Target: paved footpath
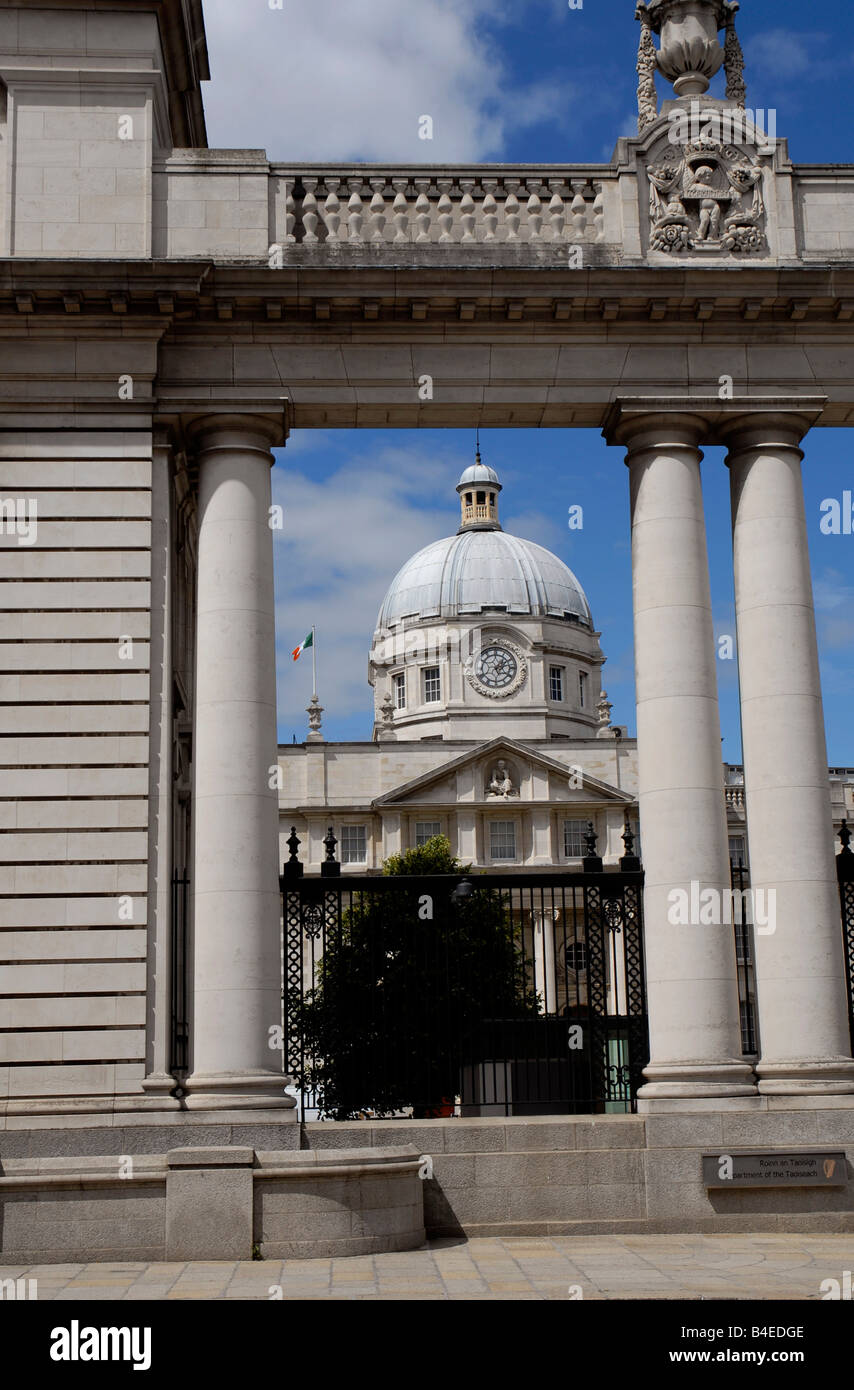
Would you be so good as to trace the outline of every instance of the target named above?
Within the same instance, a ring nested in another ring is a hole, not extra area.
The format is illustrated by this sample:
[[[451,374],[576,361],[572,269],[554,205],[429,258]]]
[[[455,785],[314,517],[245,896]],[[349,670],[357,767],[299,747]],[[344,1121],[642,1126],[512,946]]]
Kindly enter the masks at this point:
[[[755,1299],[822,1300],[822,1282],[833,1278],[845,1290],[845,1271],[854,1271],[854,1235],[682,1235],[533,1238],[478,1238],[468,1241],[438,1240],[415,1252],[360,1257],[285,1261],[134,1263],[129,1262],[0,1266],[0,1279],[25,1278],[38,1280],[38,1300],[210,1300],[231,1299],[386,1300]]]

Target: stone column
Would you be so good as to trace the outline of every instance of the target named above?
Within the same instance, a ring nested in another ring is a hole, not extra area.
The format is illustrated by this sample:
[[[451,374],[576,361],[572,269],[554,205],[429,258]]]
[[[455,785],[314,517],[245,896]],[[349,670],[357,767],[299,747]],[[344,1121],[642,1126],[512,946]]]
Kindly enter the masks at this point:
[[[644,913],[651,1056],[640,1098],[641,1108],[692,1106],[699,1100],[756,1095],[751,1067],[741,1059],[735,953],[732,925],[721,924],[679,923],[675,893],[692,902],[711,888],[720,904],[728,900],[730,883],[713,629],[698,445],[706,427],[703,418],[687,414],[634,411],[624,402],[616,406],[606,433],[609,442],[627,444],[630,475],[638,746],[639,805],[645,872]]]
[[[756,932],[756,966],[761,1060],[757,1066],[760,1092],[781,1095],[854,1094],[854,1066],[850,1054],[841,925],[815,621],[799,445],[811,421],[788,411],[776,414],[745,416],[727,423],[733,519],[735,588],[750,875],[756,913],[768,919]]]
[[[201,1111],[294,1106],[285,1092],[280,1052],[269,1048],[270,1030],[281,1022],[280,907],[278,884],[278,795],[271,774],[277,763],[275,632],[272,532],[270,526],[272,443],[282,436],[274,423],[263,417],[224,415],[197,419],[190,431],[196,445],[199,470],[198,586],[194,774],[194,902],[192,1072],[187,1082],[187,1107]]]

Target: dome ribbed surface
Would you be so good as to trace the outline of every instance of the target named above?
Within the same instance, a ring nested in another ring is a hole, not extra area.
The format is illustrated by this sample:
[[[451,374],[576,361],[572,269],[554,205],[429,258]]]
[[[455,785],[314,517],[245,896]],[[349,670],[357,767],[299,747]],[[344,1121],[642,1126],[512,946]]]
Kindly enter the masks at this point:
[[[469,485],[475,485],[479,483],[492,484],[500,489],[501,485],[496,471],[491,467],[479,462],[466,468],[460,478],[457,489]]]
[[[498,530],[469,530],[435,542],[421,550],[404,564],[390,586],[378,615],[378,629],[387,629],[404,619],[451,618],[498,610],[522,616],[572,618],[592,626],[592,619],[585,593],[572,571],[556,556],[543,547]]]

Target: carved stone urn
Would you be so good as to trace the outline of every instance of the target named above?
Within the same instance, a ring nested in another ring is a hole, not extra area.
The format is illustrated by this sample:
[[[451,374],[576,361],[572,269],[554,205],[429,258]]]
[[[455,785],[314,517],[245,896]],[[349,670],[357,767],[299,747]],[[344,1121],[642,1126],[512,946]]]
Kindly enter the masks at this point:
[[[638,14],[662,40],[657,55],[657,67],[672,84],[677,97],[701,96],[708,90],[711,79],[724,63],[724,51],[718,39],[718,31],[727,24],[727,15],[739,8],[720,0],[649,0],[638,5]]]

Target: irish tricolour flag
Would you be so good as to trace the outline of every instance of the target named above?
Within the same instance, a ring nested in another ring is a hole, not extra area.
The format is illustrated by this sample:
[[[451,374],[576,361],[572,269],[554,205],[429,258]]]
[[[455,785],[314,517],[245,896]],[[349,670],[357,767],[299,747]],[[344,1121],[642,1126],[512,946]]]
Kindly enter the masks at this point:
[[[296,661],[305,650],[313,647],[313,632],[309,632],[301,644],[296,647],[292,652],[293,660]]]

